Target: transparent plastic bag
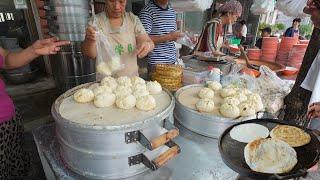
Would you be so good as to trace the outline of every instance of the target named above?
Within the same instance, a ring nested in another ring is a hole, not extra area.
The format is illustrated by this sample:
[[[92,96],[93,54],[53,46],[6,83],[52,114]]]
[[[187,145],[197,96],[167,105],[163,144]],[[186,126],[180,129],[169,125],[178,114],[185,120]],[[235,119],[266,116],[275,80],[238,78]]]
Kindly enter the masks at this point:
[[[179,38],[176,42],[180,44],[184,45],[190,48],[190,49],[194,49],[195,45],[191,40],[188,35],[184,33],[183,37]]]
[[[276,4],[276,8],[284,13],[285,15],[295,17],[305,17],[310,16],[303,12],[303,10],[306,5],[308,0],[278,0]]]
[[[256,87],[255,78],[251,76],[245,74],[241,74],[240,72],[243,68],[244,66],[240,64],[236,64],[232,65],[231,69],[228,75],[225,75],[221,77],[221,83],[224,87],[229,85],[231,84],[240,88],[245,88],[249,90],[254,92],[256,91]]]
[[[275,4],[274,0],[254,0],[254,2],[250,9],[252,13],[256,15],[265,14],[273,11],[275,7]]]
[[[121,70],[125,67],[124,64],[121,63],[121,59],[120,55],[117,54],[105,35],[99,29],[96,22],[96,18],[94,14],[93,17],[93,23],[90,25],[93,26],[97,31],[97,40],[96,49],[97,53],[96,62],[96,77],[97,81],[101,81],[104,77],[113,75],[114,74]]]

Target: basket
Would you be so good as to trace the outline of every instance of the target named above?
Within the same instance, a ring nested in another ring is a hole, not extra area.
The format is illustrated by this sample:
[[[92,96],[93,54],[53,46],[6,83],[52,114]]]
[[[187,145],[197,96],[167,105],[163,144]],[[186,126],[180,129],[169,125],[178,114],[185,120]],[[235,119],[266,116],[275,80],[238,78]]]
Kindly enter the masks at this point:
[[[182,66],[178,65],[170,64],[157,64],[152,70],[151,79],[158,82],[165,88],[171,91],[175,91],[181,87],[182,85],[183,70]]]

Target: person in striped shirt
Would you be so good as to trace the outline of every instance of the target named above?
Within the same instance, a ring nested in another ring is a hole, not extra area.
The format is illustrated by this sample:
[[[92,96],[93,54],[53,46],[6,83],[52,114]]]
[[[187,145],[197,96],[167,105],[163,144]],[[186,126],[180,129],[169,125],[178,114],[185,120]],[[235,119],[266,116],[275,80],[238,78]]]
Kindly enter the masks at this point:
[[[176,50],[174,42],[181,37],[182,37],[182,33],[178,32],[177,30],[176,17],[176,13],[169,3],[169,0],[150,0],[148,4],[144,7],[140,13],[139,17],[146,31],[154,43],[155,47],[148,56],[148,66],[149,72],[153,65],[160,64],[174,64],[177,60],[176,54]]]

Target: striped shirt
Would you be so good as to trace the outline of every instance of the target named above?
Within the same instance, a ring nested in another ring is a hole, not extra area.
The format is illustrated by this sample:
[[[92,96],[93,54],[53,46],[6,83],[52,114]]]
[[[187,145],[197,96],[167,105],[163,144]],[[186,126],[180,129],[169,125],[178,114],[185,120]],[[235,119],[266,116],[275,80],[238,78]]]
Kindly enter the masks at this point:
[[[176,19],[176,13],[170,5],[165,9],[155,4],[153,0],[151,0],[142,10],[139,17],[147,33],[151,36],[155,36],[164,35],[177,30]],[[157,44],[152,52],[149,53],[148,58],[148,63],[152,65],[159,64],[172,64],[176,62],[176,50],[174,42],[166,42]]]

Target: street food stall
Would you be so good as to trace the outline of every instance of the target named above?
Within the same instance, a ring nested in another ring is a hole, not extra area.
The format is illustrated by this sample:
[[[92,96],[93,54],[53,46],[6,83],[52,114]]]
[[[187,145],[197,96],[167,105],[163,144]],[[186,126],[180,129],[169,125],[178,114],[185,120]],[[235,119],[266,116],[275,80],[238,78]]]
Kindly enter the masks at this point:
[[[215,55],[205,52],[181,57],[178,64],[165,64],[155,65],[150,74],[151,81],[147,81],[137,76],[129,77],[125,76],[113,77],[104,72],[113,73],[112,67],[120,65],[119,58],[114,58],[97,68],[97,74],[104,74],[99,81],[78,85],[61,94],[52,105],[51,113],[55,122],[37,128],[33,132],[38,151],[47,179],[170,179],[174,180],[189,179],[287,179],[295,178],[320,179],[320,171],[317,167],[320,156],[319,132],[307,128],[308,120],[298,125],[279,118],[282,113],[284,97],[291,91],[294,81],[282,79],[285,74],[293,75],[297,71],[292,72],[286,68],[290,59],[294,58],[293,66],[298,69],[301,64],[301,53],[305,53],[306,42],[289,39],[281,40],[292,44],[278,42],[278,38],[267,38],[263,41],[261,50],[251,49],[244,50],[242,46],[234,47],[231,53]]]

